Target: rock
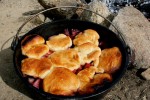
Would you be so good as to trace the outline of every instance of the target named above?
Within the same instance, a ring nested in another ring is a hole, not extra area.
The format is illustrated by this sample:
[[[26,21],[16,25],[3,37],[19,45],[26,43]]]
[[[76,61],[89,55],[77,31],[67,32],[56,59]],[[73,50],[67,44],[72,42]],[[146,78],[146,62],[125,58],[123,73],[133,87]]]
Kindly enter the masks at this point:
[[[80,0],[64,0],[66,1],[62,0],[38,0],[41,5],[45,8],[55,7],[64,6],[76,6],[78,2],[76,2]]]
[[[118,14],[114,19],[112,23],[117,27],[124,36],[125,39],[128,44],[131,48],[133,51],[134,49],[135,56],[135,60],[134,65],[136,65],[135,69],[136,68],[150,68],[150,36],[150,22],[146,19],[142,13],[135,8],[130,6],[129,6],[121,9]],[[110,29],[116,32],[114,28],[111,26],[110,25]]]
[[[56,9],[48,11],[42,14],[44,14],[44,15],[52,20],[66,19],[67,18],[68,19],[72,17],[75,12],[76,9],[74,8],[63,8],[59,9]],[[67,6],[78,6],[76,5],[83,3],[79,0],[65,0],[65,2],[62,0],[38,0],[39,3],[46,9],[54,7]]]
[[[107,17],[111,14],[110,13],[107,6],[105,6],[107,5],[101,2],[102,1],[95,0],[89,4],[89,9],[99,14],[100,14],[106,18]],[[91,16],[91,21],[95,22],[96,23],[101,23],[105,20],[103,18],[99,16],[94,14],[93,12]]]
[[[145,97],[144,95],[143,100],[147,100],[146,95]]]
[[[108,7],[106,6],[107,5],[98,0],[94,0],[87,5],[87,9],[91,10],[97,13],[102,15],[103,16],[107,18],[110,14]],[[84,11],[81,16],[81,19],[84,20],[92,21],[93,22],[98,23],[98,24],[103,22],[105,20],[103,18],[93,13],[88,11]]]
[[[42,22],[39,24],[50,22],[52,22],[52,20],[50,20],[50,19],[45,17],[43,14],[39,14],[35,19],[39,22]]]
[[[66,0],[65,2],[62,0],[38,0],[39,2],[45,9],[54,7],[65,6],[77,6],[84,7],[91,10],[104,16],[104,17],[108,17],[110,14],[110,13],[107,6],[105,4],[98,0],[94,0],[92,1],[88,4],[83,0]],[[47,17],[49,17],[50,14],[50,19],[55,20],[59,19],[63,19],[67,18],[68,19],[72,18],[84,20],[88,20],[96,23],[101,23],[105,20],[103,18],[95,14],[85,10],[84,13],[82,9],[66,8],[68,9],[64,8],[60,8],[62,9],[56,9],[52,11],[47,13],[48,14],[43,14]]]
[[[150,68],[147,69],[147,70],[141,73],[142,77],[147,80],[150,80]]]
[[[44,15],[43,14],[39,14],[38,17],[40,21],[41,19],[41,22],[44,22],[46,19]]]

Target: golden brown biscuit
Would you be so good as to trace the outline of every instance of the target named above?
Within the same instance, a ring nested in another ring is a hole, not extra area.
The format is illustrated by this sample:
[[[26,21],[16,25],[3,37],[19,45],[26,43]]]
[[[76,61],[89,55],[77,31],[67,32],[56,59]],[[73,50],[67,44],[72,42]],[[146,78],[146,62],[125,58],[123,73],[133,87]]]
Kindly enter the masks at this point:
[[[78,89],[79,94],[82,94],[80,95],[85,94],[90,94],[95,92],[94,86],[99,85],[99,86],[104,84],[105,81],[110,82],[112,81],[112,76],[110,74],[104,73],[102,74],[98,74],[94,75],[93,79],[89,82],[86,82],[88,83],[81,85],[83,86]],[[81,83],[83,83],[82,81]]]
[[[90,82],[91,78],[92,80],[97,69],[96,67],[92,66],[88,68],[86,68],[80,71],[77,75],[80,81],[80,86],[78,90],[78,91],[81,95],[83,92],[81,91],[85,91],[85,87],[87,87],[87,86]],[[91,91],[91,89],[89,88],[90,90],[87,91]],[[87,90],[87,89],[86,88],[86,90]]]
[[[53,66],[58,67],[63,67],[71,70],[72,71],[79,68],[80,66],[80,61],[79,56],[77,51],[73,49],[69,49],[67,50],[57,51],[51,54],[49,57],[51,60],[53,64]]]
[[[87,43],[85,43],[81,45],[79,45],[74,49],[77,50],[79,53],[81,64],[82,65],[86,64],[84,63],[89,63],[96,60],[98,57],[99,59],[99,57],[101,54],[101,49],[97,46],[89,42]]]
[[[46,43],[48,46],[50,50],[54,51],[65,50],[70,47],[71,47],[72,43],[72,41],[70,37],[63,34],[58,34],[60,35],[51,36],[47,42],[46,40]]]
[[[38,35],[35,34],[27,36],[21,41],[21,43],[22,54],[26,55],[25,54],[33,45],[42,44],[45,42],[44,38]]]
[[[104,69],[104,72],[111,73],[113,73],[120,68],[122,60],[122,55],[118,47],[115,47],[111,48],[102,50],[101,57],[100,55],[99,61],[98,70]]]
[[[47,53],[49,52],[49,47],[47,45],[43,44],[38,44],[36,45],[35,45],[31,47],[30,48],[30,49],[24,54],[30,58],[35,58],[39,59],[43,57],[41,56],[43,56]]]
[[[77,35],[73,41],[74,45],[79,45],[89,42],[95,44],[97,47],[99,43],[98,40],[100,37],[98,33],[94,30],[90,29],[85,30],[82,34],[82,32]]]
[[[39,59],[29,58],[27,58],[23,60],[22,61],[21,67],[22,65],[21,69],[22,73],[30,76],[37,77],[41,78],[42,80],[49,72],[50,74],[50,69],[53,68],[52,65],[51,60],[47,58]]]
[[[47,76],[46,77],[45,79],[44,77],[43,83],[43,87],[44,91],[52,94],[59,95],[70,96],[74,95],[78,88],[79,88],[80,82],[77,76],[78,75],[76,75],[68,69],[59,67],[55,67],[51,73]]]
[[[110,82],[112,81],[112,76],[111,75],[107,73],[102,73],[104,74],[96,74],[90,84],[94,85],[92,86],[97,85],[102,85],[105,81]]]
[[[97,69],[96,67],[92,66],[88,67],[90,68],[86,68],[80,71],[77,75],[78,76],[80,80],[88,82],[89,82],[91,78],[92,80]]]

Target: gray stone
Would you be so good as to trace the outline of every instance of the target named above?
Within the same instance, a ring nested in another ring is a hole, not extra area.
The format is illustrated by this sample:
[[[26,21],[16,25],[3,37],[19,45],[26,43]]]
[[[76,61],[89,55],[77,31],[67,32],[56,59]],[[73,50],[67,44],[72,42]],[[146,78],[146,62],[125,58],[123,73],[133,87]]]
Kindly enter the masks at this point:
[[[135,69],[136,68],[149,68],[150,66],[150,22],[146,19],[142,13],[135,8],[130,6],[129,7],[125,7],[119,11],[118,15],[114,18],[113,23],[120,31],[123,34],[126,41],[131,48],[132,49],[134,50],[135,54],[135,60],[134,65],[136,65]],[[110,25],[110,29],[116,32],[116,30],[111,26]]]
[[[45,16],[48,17],[53,20],[65,19],[65,18],[69,19],[75,14],[76,10],[76,8],[69,8],[71,7],[67,8],[62,7],[60,6],[76,6],[81,4],[84,3],[79,0],[64,0],[66,1],[62,0],[38,0],[39,3],[46,9],[54,7],[61,7],[61,8],[51,10],[44,13]]]
[[[38,23],[39,21],[39,24],[50,22],[52,22],[52,20],[46,17],[42,14],[39,14],[35,19]]]
[[[105,6],[107,5],[98,0],[94,0],[87,5],[87,9],[88,9],[97,13],[100,14],[106,18],[110,15],[110,13],[107,6]],[[105,20],[103,18],[95,14],[88,11],[84,11],[81,16],[82,21],[83,20],[86,20],[94,22],[99,24],[103,22]]]
[[[64,0],[66,1],[62,0],[38,0],[41,5],[45,8],[53,7],[57,6],[55,7],[64,6],[76,6],[78,2],[76,2],[80,0]]]
[[[147,69],[147,70],[141,73],[142,77],[147,80],[150,80],[150,68]]]
[[[40,21],[41,19],[41,22],[45,22],[46,19],[44,15],[43,14],[39,14],[38,17]]]
[[[146,95],[145,97],[144,95],[143,100],[147,100]]]

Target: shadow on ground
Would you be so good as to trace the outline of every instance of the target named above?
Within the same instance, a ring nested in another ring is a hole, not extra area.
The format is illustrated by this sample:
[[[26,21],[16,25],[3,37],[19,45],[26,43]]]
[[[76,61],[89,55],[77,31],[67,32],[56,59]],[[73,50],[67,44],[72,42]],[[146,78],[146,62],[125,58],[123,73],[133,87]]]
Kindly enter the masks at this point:
[[[5,49],[1,51],[0,52],[0,75],[2,79],[7,85],[16,90],[22,93],[31,98],[32,98],[32,97],[28,90],[27,89],[27,88],[23,83],[16,73],[14,68],[13,61],[13,50],[12,52],[11,48],[6,48],[8,49]]]

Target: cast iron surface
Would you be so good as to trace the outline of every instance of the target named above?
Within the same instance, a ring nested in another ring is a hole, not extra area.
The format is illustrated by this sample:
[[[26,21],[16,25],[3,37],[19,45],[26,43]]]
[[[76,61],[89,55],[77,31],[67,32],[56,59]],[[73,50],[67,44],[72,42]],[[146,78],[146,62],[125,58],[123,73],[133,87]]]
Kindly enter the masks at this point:
[[[15,49],[14,56],[14,66],[16,70],[17,73],[23,82],[27,85],[29,89],[33,91],[34,94],[37,94],[41,98],[52,99],[50,98],[57,99],[85,99],[98,96],[99,97],[101,97],[103,93],[104,93],[112,88],[121,78],[124,74],[128,66],[129,62],[129,56],[127,51],[127,47],[118,36],[113,32],[102,26],[91,22],[76,20],[59,20],[61,21],[57,21],[50,23],[46,23],[37,27],[33,29],[23,36],[21,37],[23,38],[18,41],[18,43]],[[96,92],[92,94],[88,95],[84,95],[80,96],[79,95],[73,96],[58,96],[47,93],[40,89],[38,89],[34,87],[30,84],[28,82],[23,76],[23,75],[20,69],[21,67],[21,61],[26,57],[21,54],[21,43],[20,45],[21,40],[26,36],[30,34],[36,34],[40,35],[46,39],[44,40],[48,40],[49,37],[53,35],[56,35],[60,33],[64,32],[64,29],[69,29],[69,30],[73,29],[77,29],[81,31],[85,30],[86,29],[92,29],[96,30],[99,34],[100,35],[100,39],[99,42],[104,42],[104,45],[100,46],[101,49],[110,48],[115,46],[119,47],[120,50],[122,54],[122,62],[120,70],[119,70],[114,74],[113,75],[113,81],[110,83],[105,83],[104,86],[96,88]]]

